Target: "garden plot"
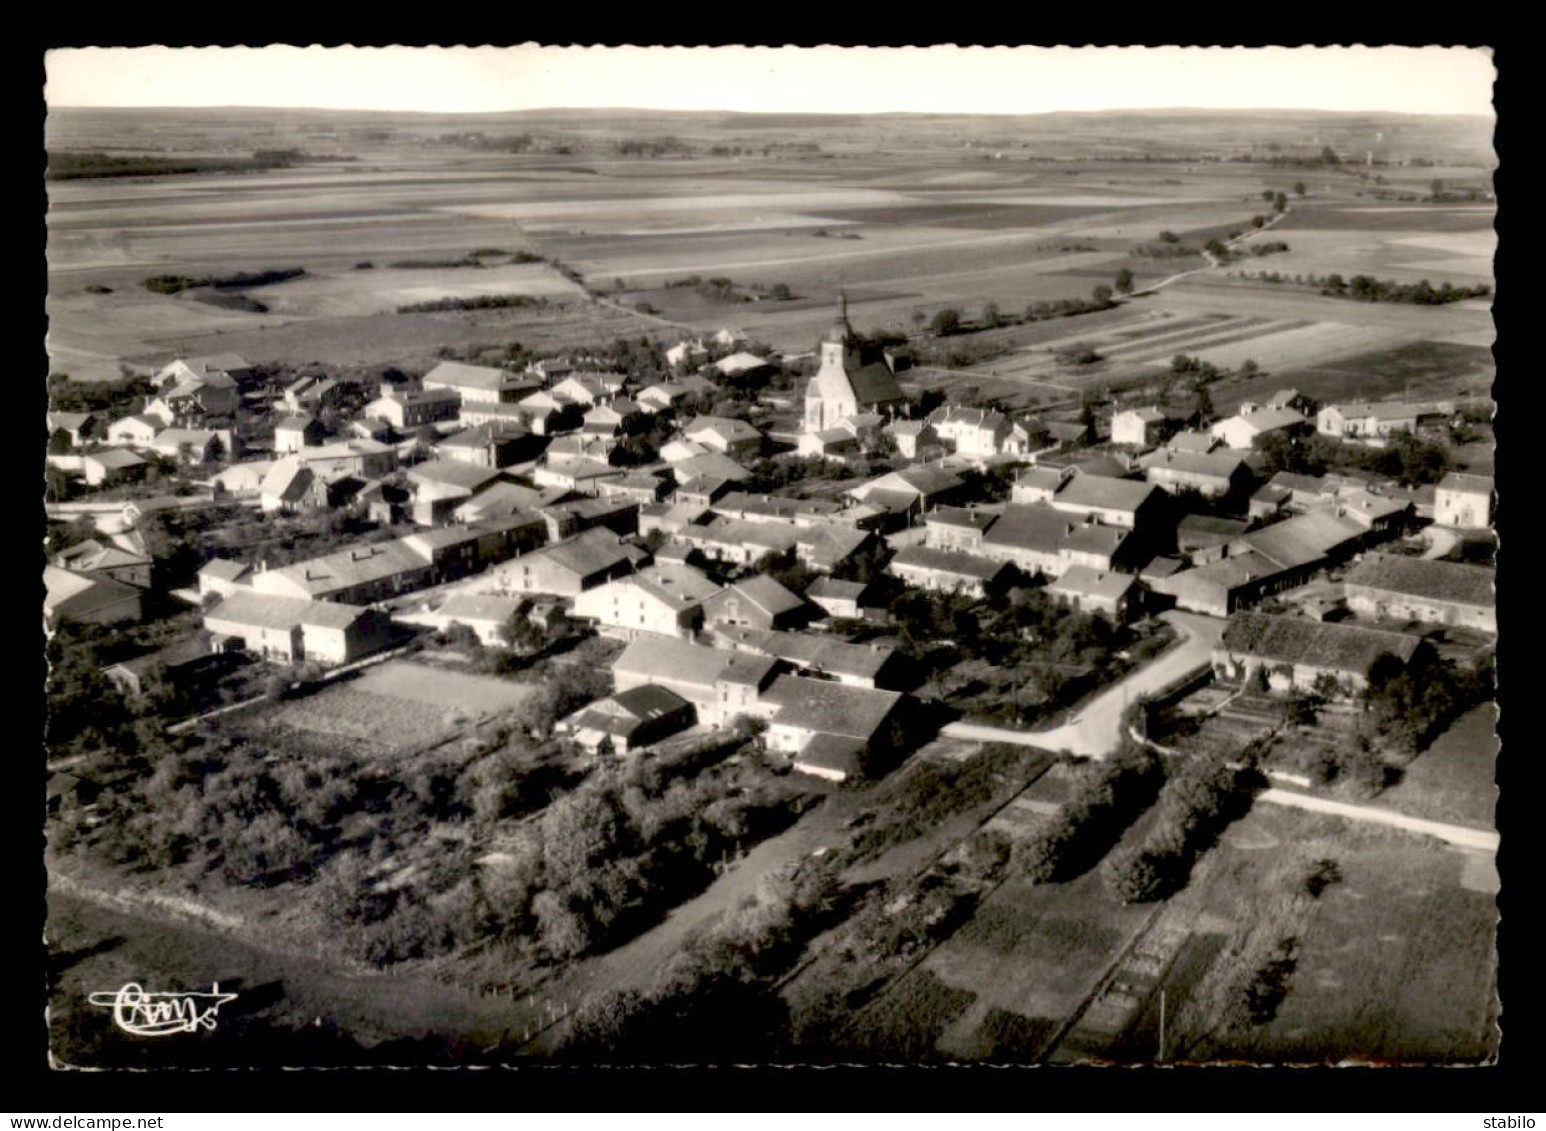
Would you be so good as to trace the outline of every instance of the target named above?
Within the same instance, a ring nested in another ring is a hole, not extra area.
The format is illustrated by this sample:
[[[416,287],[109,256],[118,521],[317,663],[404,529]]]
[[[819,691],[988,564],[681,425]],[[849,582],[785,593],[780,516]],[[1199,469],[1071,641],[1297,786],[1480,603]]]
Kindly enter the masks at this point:
[[[370,669],[353,682],[359,690],[470,715],[484,715],[523,708],[534,693],[531,686],[502,679],[431,669],[408,661],[393,661]]]

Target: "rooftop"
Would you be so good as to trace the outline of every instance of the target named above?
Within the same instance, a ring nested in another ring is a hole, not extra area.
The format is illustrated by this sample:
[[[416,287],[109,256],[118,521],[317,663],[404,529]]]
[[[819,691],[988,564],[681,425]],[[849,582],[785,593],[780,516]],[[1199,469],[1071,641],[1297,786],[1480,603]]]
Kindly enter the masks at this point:
[[[1221,648],[1281,663],[1299,664],[1336,671],[1366,674],[1376,659],[1387,653],[1404,663],[1410,661],[1422,642],[1418,637],[1340,624],[1320,622],[1303,617],[1244,612],[1231,617],[1221,640]]]
[[[1481,566],[1376,553],[1365,556],[1345,577],[1346,585],[1366,587],[1423,598],[1479,607],[1495,607],[1494,570]]]
[[[920,545],[911,545],[899,550],[890,564],[894,567],[920,568],[988,582],[1000,575],[1007,567],[1005,563],[970,554],[933,548]]]
[[[721,681],[741,684],[760,685],[777,664],[772,657],[741,652],[723,650],[666,637],[652,637],[631,642],[613,664],[614,673],[708,688]]]
[[[902,699],[901,693],[853,686],[832,681],[785,675],[777,678],[762,696],[763,701],[779,708],[772,722],[828,735],[865,740],[873,737]]]
[[[1083,597],[1087,596],[1105,600],[1118,600],[1131,589],[1137,580],[1133,575],[1095,569],[1087,566],[1075,565],[1066,570],[1060,577],[1048,585],[1049,591]]]
[[[236,589],[204,614],[206,627],[210,622],[288,630],[298,625],[343,629],[353,624],[366,610],[341,603],[301,599]]]
[[[1439,483],[1438,489],[1443,491],[1491,496],[1494,489],[1494,480],[1490,477],[1453,472],[1446,475]]]

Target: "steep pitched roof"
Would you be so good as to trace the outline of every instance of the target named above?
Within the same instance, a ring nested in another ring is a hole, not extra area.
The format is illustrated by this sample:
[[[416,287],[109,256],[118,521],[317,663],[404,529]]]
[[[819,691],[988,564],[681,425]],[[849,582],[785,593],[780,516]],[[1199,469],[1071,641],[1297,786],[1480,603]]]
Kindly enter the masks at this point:
[[[1117,600],[1126,594],[1138,580],[1132,575],[1075,564],[1048,586],[1049,591],[1081,597],[1091,597],[1104,600]]]
[[[1461,493],[1491,496],[1494,489],[1494,481],[1492,477],[1480,476],[1455,472],[1451,472],[1444,477],[1437,486],[1439,490]]]
[[[707,688],[721,681],[758,685],[774,668],[777,662],[771,657],[747,653],[721,650],[668,637],[652,637],[631,642],[613,664],[613,673]]]
[[[1054,497],[1054,502],[1070,504],[1097,509],[1118,510],[1133,512],[1159,493],[1159,488],[1149,483],[1095,475],[1077,474],[1068,479]]]
[[[1259,529],[1243,536],[1243,540],[1259,553],[1277,563],[1281,569],[1289,569],[1317,562],[1359,538],[1364,532],[1353,523],[1326,511],[1314,511]]]
[[[901,693],[853,686],[832,681],[785,675],[777,678],[762,696],[763,701],[779,707],[772,722],[792,726],[822,734],[864,740],[870,740],[903,699]]]
[[[970,554],[918,545],[910,545],[898,551],[891,563],[892,567],[919,568],[961,577],[968,577],[984,582],[992,581],[1007,569],[1006,563]]]

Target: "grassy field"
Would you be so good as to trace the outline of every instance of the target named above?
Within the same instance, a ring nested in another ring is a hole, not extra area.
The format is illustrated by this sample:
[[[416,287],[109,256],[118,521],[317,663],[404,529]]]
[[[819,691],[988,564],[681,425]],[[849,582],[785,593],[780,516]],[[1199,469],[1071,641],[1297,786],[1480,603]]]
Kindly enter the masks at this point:
[[[1495,810],[1497,802],[1496,765],[1499,743],[1495,733],[1496,709],[1491,704],[1474,709],[1455,721],[1451,727],[1405,767],[1401,782],[1380,795],[1378,804],[1410,815],[1483,829],[1495,828]]]

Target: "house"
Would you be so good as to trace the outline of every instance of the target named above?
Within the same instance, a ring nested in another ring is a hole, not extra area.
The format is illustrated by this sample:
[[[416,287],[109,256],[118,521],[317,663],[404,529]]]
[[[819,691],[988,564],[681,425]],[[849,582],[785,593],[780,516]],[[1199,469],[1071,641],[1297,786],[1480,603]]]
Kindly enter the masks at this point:
[[[640,391],[634,399],[641,411],[652,414],[675,409],[689,398],[695,395],[693,387],[681,381],[667,381],[651,385]]]
[[[1073,565],[1047,586],[1047,592],[1061,602],[1081,612],[1103,614],[1120,623],[1126,622],[1132,614],[1138,588],[1138,579],[1130,574],[1097,569],[1082,565]]]
[[[898,692],[856,687],[834,682],[791,675],[779,676],[761,697],[773,710],[766,735],[768,748],[790,755],[795,769],[840,782],[863,772],[871,758],[888,756],[907,747],[902,714],[904,696]]]
[[[276,460],[251,460],[225,467],[211,476],[206,482],[214,495],[232,494],[253,495],[260,489],[263,480]]]
[[[1435,494],[1434,519],[1437,524],[1465,529],[1486,529],[1492,525],[1494,502],[1494,480],[1490,477],[1450,472],[1439,483]]]
[[[140,587],[121,582],[108,577],[92,577],[49,565],[44,568],[45,595],[44,606],[45,627],[50,631],[65,623],[96,624],[112,624],[142,620],[142,603],[144,591]]]
[[[708,508],[721,499],[734,494],[732,481],[708,475],[693,478],[689,484],[679,485],[672,496],[673,502],[677,504],[688,504]]]
[[[916,545],[903,547],[890,562],[887,571],[908,584],[932,591],[955,592],[979,598],[998,588],[1009,567],[1006,562],[970,554]]]
[[[261,509],[266,513],[289,514],[318,505],[312,488],[317,479],[309,468],[294,456],[275,461],[259,488]]]
[[[163,683],[180,691],[193,691],[228,670],[234,657],[231,653],[212,650],[207,633],[201,631],[188,638],[163,648],[116,663],[105,669],[103,673],[125,696],[139,698],[156,683]]]
[[[368,403],[363,410],[364,416],[389,422],[398,432],[444,421],[457,419],[461,403],[460,393],[451,388],[428,388],[418,389],[396,388],[387,391],[380,397]]]
[[[1243,488],[1250,480],[1250,469],[1240,456],[1222,453],[1201,454],[1167,449],[1161,449],[1139,459],[1148,482],[1172,494],[1190,490],[1207,497],[1220,497]]]
[[[216,371],[210,371],[175,382],[147,405],[146,414],[160,419],[168,426],[197,426],[206,422],[230,421],[239,410],[240,396],[235,380],[226,374]]]
[[[230,352],[217,354],[174,360],[153,375],[150,380],[155,387],[160,388],[195,378],[206,377],[217,374],[231,378],[234,383],[245,384],[259,376],[256,367],[237,354]]]
[[[151,442],[150,449],[160,455],[184,464],[202,464],[212,462],[229,449],[218,433],[212,430],[171,427],[160,431]]]
[[[440,390],[457,393],[460,404],[477,403],[512,403],[535,386],[530,378],[507,372],[499,368],[474,365],[453,361],[442,361],[423,376],[421,384],[425,391]]]
[[[739,351],[713,361],[713,368],[726,377],[732,379],[744,379],[749,374],[755,374],[765,370],[777,369],[776,363],[768,359],[746,351]]]
[[[565,541],[543,547],[497,568],[494,572],[504,592],[541,593],[566,597],[578,597],[581,593],[633,572],[639,562],[647,556],[605,528],[593,528],[585,531]]]
[[[282,402],[291,414],[298,417],[305,417],[324,408],[336,408],[348,398],[350,387],[342,381],[328,377],[305,376],[285,388],[282,395]]]
[[[669,538],[691,525],[708,523],[715,517],[707,507],[698,503],[661,503],[641,506],[639,513],[639,534],[648,536],[658,530]]]
[[[743,332],[726,328],[722,328],[710,337],[711,345],[722,348],[733,348],[747,343],[749,339]]]
[[[1376,553],[1369,553],[1343,579],[1348,608],[1356,614],[1378,620],[1416,621],[1469,627],[1495,635],[1497,630],[1494,570],[1480,566]]]
[[[944,446],[938,434],[928,421],[910,420],[897,420],[887,426],[885,432],[893,437],[899,455],[909,460],[925,460],[935,458],[944,453]]]
[[[805,600],[767,575],[757,574],[726,586],[702,601],[703,622],[710,626],[745,627],[759,629],[793,629],[809,618],[811,607]]]
[[[840,426],[816,432],[800,433],[796,447],[797,454],[803,457],[813,457],[842,461],[861,455],[864,450],[856,433],[845,427]]]
[[[1043,466],[1034,466],[1020,471],[1011,487],[1011,501],[1016,504],[1049,503],[1070,477],[1077,473],[1073,469]]]
[[[734,457],[739,456],[755,455],[761,450],[763,439],[762,433],[747,422],[732,418],[701,416],[696,418],[682,429],[683,437],[693,443],[700,445],[707,450]]]
[[[556,542],[595,527],[603,527],[620,536],[638,533],[638,504],[626,496],[571,499],[563,502],[544,504],[537,507],[536,512],[546,523],[549,540]]]
[[[999,517],[996,513],[952,506],[937,506],[925,515],[925,545],[935,549],[975,554],[982,552],[985,533]]]
[[[794,549],[798,559],[812,568],[829,572],[864,552],[874,543],[874,535],[870,530],[828,524],[815,526],[796,527]]]
[[[864,412],[877,412],[892,416],[907,403],[892,372],[878,352],[863,346],[848,323],[846,295],[840,295],[837,317],[819,345],[820,366],[807,385],[803,432],[820,432],[836,426],[845,418]]]
[[[1403,532],[1412,514],[1412,505],[1408,500],[1392,498],[1366,490],[1356,490],[1340,497],[1335,504],[1337,514],[1358,524],[1373,536],[1386,538],[1398,536]]]
[[[151,588],[153,559],[143,554],[133,553],[119,546],[90,539],[69,547],[54,555],[53,564],[58,567],[94,579],[104,578],[145,589]]]
[[[46,416],[46,424],[51,437],[61,432],[67,436],[71,448],[79,447],[84,439],[84,433],[95,425],[97,418],[96,414],[88,412],[49,412]]]
[[[921,513],[932,506],[949,502],[961,493],[965,481],[956,473],[938,465],[915,465],[872,479],[846,492],[848,496],[860,502],[878,506],[895,514]]]
[[[628,473],[616,479],[598,480],[598,497],[602,499],[623,499],[638,505],[656,504],[671,493],[672,484],[670,480],[657,475],[644,472]]]
[[[862,619],[866,614],[865,597],[870,593],[871,585],[862,582],[842,580],[825,576],[817,579],[806,591],[806,599],[823,609],[830,617],[842,619]]]
[[[1245,534],[1228,546],[1224,557],[1148,582],[1153,590],[1173,597],[1180,608],[1222,617],[1260,601],[1263,597],[1301,585],[1319,570],[1352,554],[1366,539],[1366,531],[1356,523],[1325,509],[1287,519]]]
[[[1154,484],[1087,474],[1074,474],[1065,479],[1048,504],[1054,509],[1111,525],[1147,530],[1162,523],[1167,507],[1164,492]]]
[[[702,478],[711,478],[736,482],[741,482],[751,477],[751,473],[743,466],[727,456],[716,452],[707,451],[672,462],[670,470],[677,483],[684,486],[689,485]]]
[[[457,419],[458,423],[466,427],[489,424],[519,425],[535,431],[532,427],[531,418],[532,414],[520,403],[475,401],[462,403]]]
[[[725,726],[741,715],[758,713],[762,693],[773,683],[779,663],[771,657],[741,651],[723,650],[670,638],[652,638],[634,640],[613,663],[612,672],[618,694],[644,685],[666,688],[694,705],[699,723],[713,727]]]
[[[621,753],[651,745],[694,725],[698,715],[693,704],[667,688],[650,684],[644,684],[590,703],[560,722],[557,729],[593,753]]]
[[[250,578],[254,571],[252,566],[232,559],[214,558],[207,562],[198,572],[198,591],[201,598],[213,593],[225,597],[238,588],[250,588]]]
[[[1057,576],[1064,567],[1060,549],[1064,540],[1083,524],[1065,513],[1041,503],[1035,504],[1009,504],[982,537],[982,555],[996,561],[1011,562],[1029,575]]]
[[[1230,545],[1238,540],[1247,532],[1249,524],[1244,521],[1217,516],[1200,514],[1187,514],[1177,524],[1176,545],[1179,552],[1185,555],[1193,565],[1201,565],[1226,556]]]
[[[114,445],[137,447],[148,447],[157,435],[165,426],[165,422],[158,418],[143,414],[137,414],[114,420],[107,428],[107,443]]]
[[[614,384],[603,380],[601,374],[571,374],[548,388],[548,394],[560,405],[574,405],[583,409],[594,405],[620,390],[621,382]]]
[[[1111,441],[1116,444],[1124,444],[1140,447],[1153,447],[1161,441],[1169,424],[1169,418],[1163,410],[1153,405],[1135,409],[1130,409],[1114,413],[1111,424]]]
[[[665,357],[667,362],[673,369],[680,370],[695,368],[708,360],[709,352],[702,340],[682,340],[666,350]]]
[[[397,613],[394,618],[405,623],[427,626],[443,632],[458,624],[475,633],[480,643],[486,647],[508,647],[507,630],[513,620],[520,615],[522,600],[486,593],[454,592],[434,606]]]
[[[503,479],[500,470],[459,461],[441,459],[426,461],[408,468],[405,475],[415,489],[416,503],[434,500],[457,500],[458,505]]]
[[[1322,407],[1316,419],[1317,432],[1340,439],[1381,440],[1399,432],[1414,433],[1422,426],[1453,416],[1453,405],[1446,403],[1359,402]]]
[[[1333,698],[1349,698],[1367,687],[1370,670],[1381,658],[1390,657],[1404,667],[1411,665],[1425,645],[1419,637],[1300,617],[1244,612],[1232,616],[1212,657],[1213,667],[1220,680],[1239,681],[1250,679],[1258,670],[1265,674],[1270,690],[1281,693],[1293,690],[1323,694],[1334,689]]]
[[[274,569],[260,569],[251,576],[251,588],[259,593],[310,600],[365,605],[429,586],[437,580],[431,560],[403,539],[354,546],[322,556]]]
[[[298,452],[303,448],[322,444],[326,436],[326,430],[319,420],[312,416],[285,416],[275,425],[274,436],[274,451],[280,454]]]
[[[623,436],[644,414],[637,404],[629,398],[618,396],[590,408],[583,416],[582,431],[591,434],[615,437]]]
[[[466,463],[483,468],[498,469],[534,459],[542,453],[546,442],[519,421],[481,424],[457,433],[433,445],[436,459]]]
[[[801,499],[790,496],[750,493],[742,491],[730,491],[723,494],[713,505],[715,512],[726,517],[754,522],[779,522],[802,526],[840,522],[845,512],[840,503],[824,499]]]
[[[108,486],[144,477],[148,462],[131,452],[120,450],[110,450],[86,454],[81,457],[81,467],[87,484],[91,486]]]
[[[892,645],[877,643],[852,643],[831,636],[730,626],[718,626],[713,631],[713,638],[724,646],[775,658],[798,674],[833,680],[850,686],[894,688],[906,679],[905,665]]]
[[[558,400],[550,391],[541,390],[532,393],[518,401],[516,406],[524,423],[537,435],[550,436],[579,428],[583,422],[582,407],[567,401]],[[474,409],[475,413],[489,409],[487,404]]]
[[[602,483],[623,477],[624,471],[600,459],[575,456],[559,456],[550,450],[530,474],[532,481],[540,487],[553,488],[594,497],[599,496]]]
[[[1105,526],[1093,523],[1074,524],[1058,542],[1058,575],[1076,565],[1103,571],[1132,571],[1137,561],[1139,540],[1132,531],[1126,528]]]
[[[311,447],[305,447],[288,457],[301,460],[320,481],[328,482],[348,476],[366,480],[373,480],[389,474],[398,467],[398,452],[393,446],[369,439],[352,439]]]
[[[1172,435],[1164,445],[1172,451],[1199,454],[1208,454],[1221,445],[1220,439],[1207,432],[1191,430],[1185,430]]]
[[[629,575],[581,592],[574,599],[573,616],[596,622],[602,635],[630,639],[652,634],[692,639],[705,620],[705,602],[721,590],[721,586],[690,565],[654,564]]]
[[[388,618],[372,610],[339,603],[236,590],[205,612],[202,622],[216,648],[235,646],[260,657],[291,663],[309,661],[332,665],[346,664],[389,645],[393,639]]]
[[[1272,435],[1290,436],[1310,430],[1312,423],[1292,408],[1259,407],[1247,412],[1247,406],[1242,406],[1240,414],[1214,423],[1209,432],[1231,449],[1248,449],[1253,447],[1261,437]]]
[[[1002,454],[1025,455],[1029,442],[1026,431],[1002,413],[989,409],[946,404],[931,413],[927,422],[939,439],[952,445],[957,454],[977,458],[985,458]]]

